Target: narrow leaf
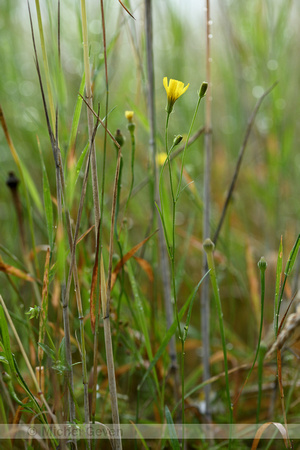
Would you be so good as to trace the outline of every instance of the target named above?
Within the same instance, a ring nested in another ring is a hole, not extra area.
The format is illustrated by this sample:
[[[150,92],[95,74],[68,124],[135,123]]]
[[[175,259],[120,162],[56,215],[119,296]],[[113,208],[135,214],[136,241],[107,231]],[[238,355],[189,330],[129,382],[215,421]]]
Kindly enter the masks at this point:
[[[15,276],[26,281],[32,282],[35,280],[34,279],[31,275],[26,273],[19,269],[15,267],[4,263],[0,255],[0,271],[1,271],[7,274]]]
[[[9,333],[7,324],[3,307],[0,304],[0,325],[2,338],[1,340],[4,347],[5,353],[6,358],[9,364],[10,370],[13,374],[14,372],[14,365],[13,356],[11,350]]]
[[[142,258],[135,256],[134,257],[134,258],[138,263],[140,266],[144,271],[148,277],[148,279],[152,282],[154,279],[153,271],[151,266],[149,263],[149,262]]]
[[[29,172],[21,160],[20,159],[20,164],[23,174],[25,183],[29,193],[36,206],[41,214],[42,214],[43,210],[43,208],[39,193],[31,176]]]
[[[192,293],[187,316],[186,320],[186,324],[184,328],[183,339],[183,341],[185,341],[187,337],[188,330],[191,317],[192,310],[196,294],[200,286],[200,285],[209,272],[209,271],[204,274],[204,275],[197,285]]]
[[[90,294],[90,316],[91,326],[93,334],[95,333],[96,315],[99,315],[99,310],[97,313],[96,308],[96,292],[97,280],[98,272],[99,250],[99,242],[100,230],[100,226],[99,224],[97,235],[96,253],[94,265],[93,270],[91,287]]]
[[[279,248],[277,261],[276,276],[275,292],[274,309],[274,327],[275,337],[276,335],[276,326],[277,322],[276,317],[276,313],[278,309],[279,294],[281,285],[282,274],[283,262],[283,240],[281,235],[280,245]]]
[[[113,287],[117,278],[118,273],[125,264],[141,247],[155,234],[156,234],[157,230],[156,231],[146,238],[141,242],[135,246],[128,252],[124,255],[122,259],[118,262],[113,271],[111,281],[111,287]]]
[[[168,426],[168,430],[170,435],[170,440],[171,446],[173,450],[180,450],[180,446],[173,421],[172,416],[169,409],[166,404],[165,409],[165,414]]]
[[[43,194],[45,214],[47,226],[48,236],[50,248],[52,251],[54,242],[53,231],[53,211],[52,204],[50,187],[48,178],[41,149],[39,139],[38,141],[38,146],[40,154],[42,166],[43,176]]]
[[[74,147],[77,134],[80,117],[82,106],[83,101],[80,95],[78,95],[78,96],[73,117],[72,125],[71,130],[68,148],[68,152],[67,153]],[[83,96],[84,92],[85,82],[85,74],[84,72],[81,82],[79,90],[79,93]]]
[[[252,445],[251,450],[255,450],[257,447],[263,433],[270,425],[274,425],[280,433],[281,434],[285,444],[285,445],[287,449],[288,444],[288,440],[286,431],[284,427],[281,423],[273,422],[267,422],[260,426],[255,435],[254,441],[253,441]]]
[[[100,268],[101,278],[100,276],[101,284],[101,300],[103,312],[104,318],[107,314],[107,303],[106,288],[106,284],[104,266],[103,260],[103,256],[101,253],[101,263]]]
[[[78,180],[81,170],[86,154],[89,148],[89,144],[86,144],[86,145],[81,154],[76,165],[76,171],[77,177],[75,183],[76,184]]]
[[[293,268],[298,252],[300,244],[300,234],[299,234],[297,239],[291,252],[289,256],[289,259],[286,266],[285,273],[286,276],[289,276]]]

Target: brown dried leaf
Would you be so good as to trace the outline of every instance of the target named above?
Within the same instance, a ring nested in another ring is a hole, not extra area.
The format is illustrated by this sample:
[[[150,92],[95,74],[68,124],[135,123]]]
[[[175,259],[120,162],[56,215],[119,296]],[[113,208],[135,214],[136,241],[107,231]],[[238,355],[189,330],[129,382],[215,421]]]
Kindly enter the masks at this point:
[[[149,262],[142,258],[140,258],[136,256],[134,256],[134,258],[138,263],[147,275],[150,281],[153,282],[154,277],[153,274],[152,268]]]
[[[255,450],[257,447],[261,437],[263,433],[269,426],[273,424],[276,427],[283,437],[286,448],[288,447],[288,442],[287,433],[284,427],[281,423],[272,422],[268,422],[260,426],[255,435],[255,437],[252,444],[251,450]]]
[[[250,291],[250,297],[254,313],[257,326],[259,325],[260,319],[260,307],[261,309],[260,300],[259,285],[257,277],[257,266],[254,260],[252,248],[248,238],[246,241],[246,254],[247,274]]]
[[[15,413],[13,420],[13,424],[15,425],[19,424],[22,414],[22,413],[24,410],[23,406],[19,405]],[[22,399],[22,403],[25,405],[30,399],[29,397],[24,397],[26,398]]]
[[[141,247],[155,234],[156,234],[157,230],[156,231],[146,238],[141,242],[135,246],[128,252],[124,255],[122,259],[116,265],[112,274],[111,281],[111,288],[113,287],[116,281],[118,273],[125,264]]]
[[[32,282],[35,280],[34,279],[31,275],[27,274],[21,270],[15,267],[4,263],[1,257],[0,258],[0,271],[1,271],[9,275],[12,275],[17,277],[26,281]]]

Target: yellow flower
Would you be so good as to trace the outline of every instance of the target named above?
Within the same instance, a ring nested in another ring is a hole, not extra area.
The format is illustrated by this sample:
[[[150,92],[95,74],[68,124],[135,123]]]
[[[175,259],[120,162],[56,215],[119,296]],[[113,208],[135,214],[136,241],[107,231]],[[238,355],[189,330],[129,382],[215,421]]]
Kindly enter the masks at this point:
[[[158,166],[163,166],[167,158],[167,153],[165,152],[160,152],[162,153],[157,153],[156,158],[156,162]]]
[[[125,111],[125,115],[126,119],[130,122],[132,122],[133,116],[134,116],[134,112],[132,111]]]
[[[163,82],[167,95],[168,105],[167,103],[166,111],[170,114],[172,111],[175,102],[181,95],[185,93],[189,86],[189,83],[188,85],[184,87],[184,83],[183,82],[172,79],[170,79],[169,84],[168,86],[168,81],[167,77],[164,77]]]

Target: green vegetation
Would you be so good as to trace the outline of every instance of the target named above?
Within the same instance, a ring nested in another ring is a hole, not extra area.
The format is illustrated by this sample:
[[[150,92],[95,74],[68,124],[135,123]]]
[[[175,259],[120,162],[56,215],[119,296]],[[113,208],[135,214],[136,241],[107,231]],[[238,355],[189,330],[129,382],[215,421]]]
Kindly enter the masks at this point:
[[[52,2],[48,0],[4,1],[1,6],[0,25],[1,70],[0,75],[0,208],[0,431],[11,431],[12,424],[41,425],[50,439],[0,439],[0,448],[156,448],[297,448],[300,435],[293,435],[293,425],[299,423],[299,332],[298,282],[300,267],[298,253],[300,243],[298,187],[300,164],[298,122],[299,27],[300,3],[287,0],[197,2],[90,0]],[[74,424],[131,425],[129,438],[97,439],[87,435],[79,439],[60,439],[52,425]],[[167,435],[147,436],[144,424],[165,424]],[[248,436],[238,435],[238,424],[254,425]],[[215,425],[192,436],[197,425]],[[194,425],[179,434],[179,424]]]

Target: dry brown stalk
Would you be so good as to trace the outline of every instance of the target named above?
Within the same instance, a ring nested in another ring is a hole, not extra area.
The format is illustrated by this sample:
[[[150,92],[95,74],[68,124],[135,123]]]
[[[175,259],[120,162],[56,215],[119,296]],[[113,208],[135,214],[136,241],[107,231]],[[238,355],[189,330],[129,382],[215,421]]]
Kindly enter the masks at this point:
[[[279,334],[276,340],[266,355],[266,359],[272,357],[275,351],[282,349],[285,344],[287,346],[299,339],[300,327],[300,303],[296,309],[295,313],[289,315],[283,328]]]

